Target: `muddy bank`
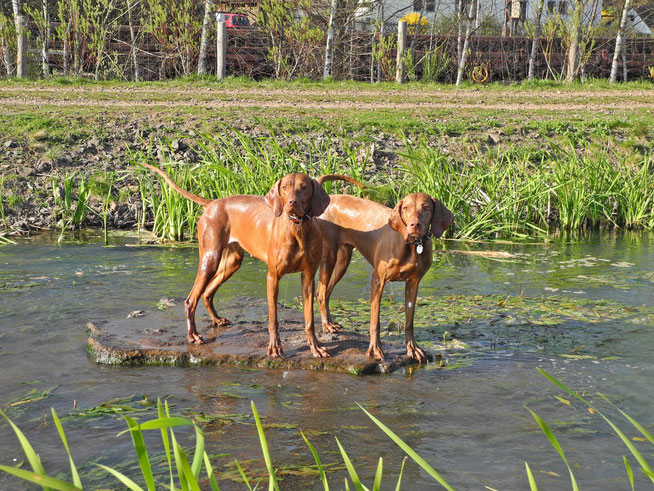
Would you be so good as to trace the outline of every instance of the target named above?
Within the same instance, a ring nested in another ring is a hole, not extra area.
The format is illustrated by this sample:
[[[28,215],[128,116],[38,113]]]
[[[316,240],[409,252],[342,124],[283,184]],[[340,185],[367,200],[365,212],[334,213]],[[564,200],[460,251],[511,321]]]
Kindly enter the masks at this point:
[[[99,121],[95,132],[103,135],[87,138],[72,137],[70,141],[53,152],[46,132],[36,133],[30,142],[4,136],[0,129],[0,204],[2,208],[0,231],[4,228],[15,234],[28,234],[44,230],[62,229],[62,201],[66,199],[65,179],[74,175],[77,183],[83,178],[90,185],[89,212],[80,225],[68,228],[103,228],[103,198],[101,189],[108,173],[115,174],[112,194],[107,213],[107,228],[113,230],[136,228],[143,205],[136,174],[140,168],[131,162],[131,154],[152,152],[160,163],[164,161],[163,151],[168,159],[182,163],[197,163],[203,151],[193,136],[199,125],[198,121],[180,125],[167,126],[150,117],[142,120],[130,121],[121,118]],[[370,159],[368,163],[371,176],[390,170],[397,165],[397,151],[404,145],[397,137],[386,136],[375,143],[354,143],[361,146],[361,154]],[[325,139],[324,134],[305,134],[301,135],[277,135],[280,146],[294,146],[301,155],[306,153],[307,161],[311,155],[311,143]],[[232,128],[251,138],[270,137],[270,129],[261,124],[247,122],[229,123]],[[346,143],[331,135],[335,153],[342,154],[345,163]],[[145,229],[151,229],[153,218],[148,208],[144,222]],[[77,196],[73,192],[71,206],[75,207]]]
[[[132,311],[123,318],[88,325],[89,338],[87,346],[90,357],[100,364],[134,365],[220,365],[224,364],[257,367],[322,370],[346,372],[358,375],[374,373],[387,373],[417,362],[406,356],[406,349],[403,344],[385,339],[382,344],[386,358],[384,362],[380,362],[365,355],[369,343],[366,335],[345,329],[337,334],[320,334],[320,326],[316,330],[321,343],[328,351],[331,356],[327,358],[314,358],[309,350],[304,329],[303,313],[299,310],[279,305],[278,310],[280,321],[280,335],[284,352],[284,358],[271,358],[266,355],[269,336],[266,323],[267,307],[265,300],[241,297],[233,300],[221,310],[232,322],[232,326],[211,328],[208,316],[198,316],[198,329],[205,339],[205,345],[189,345],[186,340],[183,300],[166,301],[161,304],[164,310]],[[427,353],[430,362],[434,360],[434,355]],[[440,354],[435,357],[438,364],[441,359]]]

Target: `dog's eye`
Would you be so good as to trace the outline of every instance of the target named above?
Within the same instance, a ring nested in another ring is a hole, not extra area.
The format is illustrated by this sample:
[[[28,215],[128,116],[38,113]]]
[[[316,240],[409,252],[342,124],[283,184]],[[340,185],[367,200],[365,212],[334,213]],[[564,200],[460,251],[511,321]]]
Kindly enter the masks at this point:
[[[286,184],[285,186],[284,184],[282,187],[282,190],[286,190],[287,188]]]

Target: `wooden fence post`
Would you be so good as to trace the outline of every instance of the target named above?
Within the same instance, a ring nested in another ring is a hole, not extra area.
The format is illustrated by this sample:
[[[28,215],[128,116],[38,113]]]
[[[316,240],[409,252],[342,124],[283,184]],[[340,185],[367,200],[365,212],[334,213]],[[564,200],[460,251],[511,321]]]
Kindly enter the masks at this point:
[[[216,14],[217,28],[216,63],[216,75],[218,80],[224,80],[226,73],[226,57],[227,35],[226,22],[222,18],[220,13]]]
[[[16,21],[17,33],[17,67],[16,76],[19,78],[24,78],[27,74],[27,44],[26,31],[27,17],[22,15],[17,17]]]
[[[400,84],[404,83],[405,70],[404,63],[404,54],[406,49],[407,33],[407,25],[406,21],[399,21],[398,24],[397,47],[396,72],[396,82]]]

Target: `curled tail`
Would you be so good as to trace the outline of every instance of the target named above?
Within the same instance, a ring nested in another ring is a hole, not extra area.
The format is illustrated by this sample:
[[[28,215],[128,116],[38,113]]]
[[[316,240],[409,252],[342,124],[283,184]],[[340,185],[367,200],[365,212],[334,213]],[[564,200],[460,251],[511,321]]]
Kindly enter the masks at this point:
[[[328,174],[320,176],[316,180],[321,186],[325,182],[330,181],[341,180],[355,185],[363,189],[366,189],[366,185],[348,176],[337,174]]]
[[[179,187],[170,177],[166,172],[159,168],[158,168],[146,163],[140,162],[138,164],[143,166],[157,173],[176,191],[180,194],[189,199],[203,206],[206,206],[212,202],[213,200],[201,197]]]

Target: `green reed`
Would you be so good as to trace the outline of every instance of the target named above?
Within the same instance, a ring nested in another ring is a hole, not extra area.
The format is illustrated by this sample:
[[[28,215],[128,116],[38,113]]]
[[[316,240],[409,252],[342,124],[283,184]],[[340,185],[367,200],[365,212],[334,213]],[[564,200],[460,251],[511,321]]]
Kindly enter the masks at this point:
[[[0,176],[0,219],[4,225],[5,228],[8,228],[8,222],[5,215],[4,202],[4,188],[5,178],[4,176]]]
[[[91,187],[89,181],[83,177],[78,177],[77,172],[74,172],[63,179],[60,186],[58,177],[52,178],[52,189],[54,202],[57,209],[57,214],[61,223],[61,228],[58,240],[59,244],[63,241],[66,230],[70,228],[79,228],[86,217],[89,209],[88,202],[91,192]]]
[[[590,228],[654,228],[654,177],[652,173],[652,155],[648,154],[635,164],[628,163],[627,159],[605,149],[564,147],[549,141],[544,151],[532,152],[510,148],[496,153],[473,152],[467,160],[453,158],[444,154],[440,148],[430,146],[426,143],[408,144],[402,154],[405,178],[402,182],[404,193],[422,191],[437,197],[455,214],[455,225],[448,233],[452,237],[473,239],[484,237],[545,235],[552,229],[575,230]]]
[[[144,206],[142,217],[151,212],[154,222],[153,230],[157,236],[170,240],[182,240],[186,237],[193,237],[202,208],[173,190],[160,177],[148,170],[138,167],[139,162],[145,162],[165,169],[174,181],[181,187],[201,196],[211,199],[240,194],[265,195],[276,181],[288,173],[301,172],[314,176],[330,173],[339,172],[363,176],[367,162],[357,156],[355,151],[347,145],[344,153],[339,154],[333,141],[328,138],[319,141],[299,139],[289,134],[277,135],[271,128],[266,136],[253,137],[227,126],[217,135],[198,133],[186,136],[193,141],[197,158],[194,163],[181,162],[176,159],[171,140],[166,138],[150,143],[146,150],[133,152],[130,158],[131,163],[135,165],[139,189]],[[335,191],[344,187],[341,183],[330,183],[326,188]]]

